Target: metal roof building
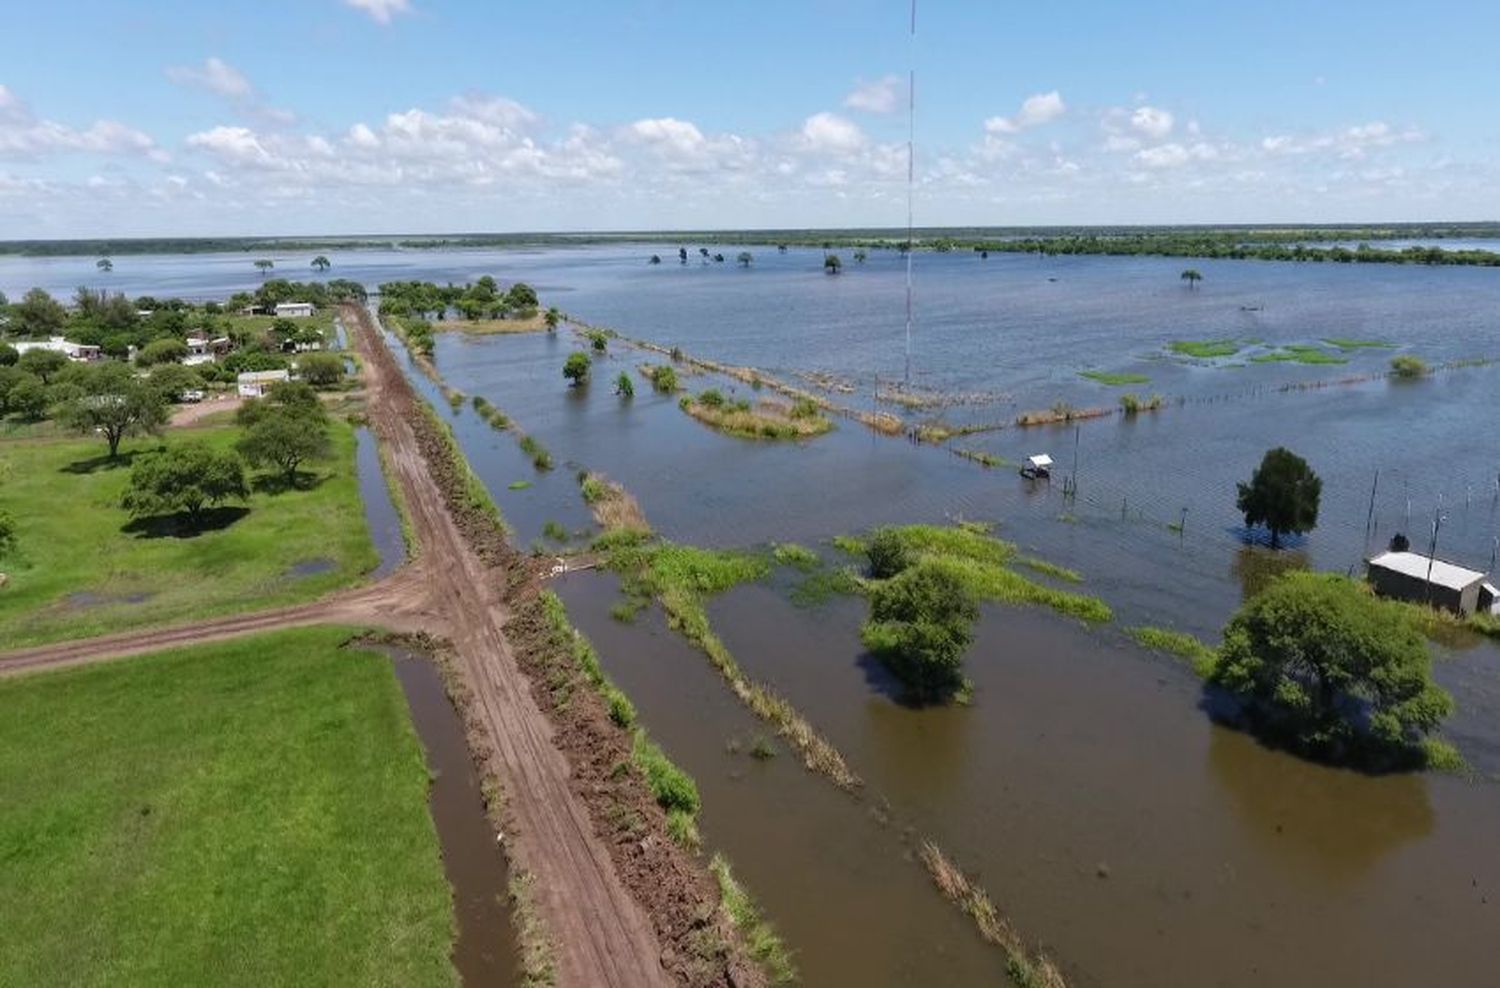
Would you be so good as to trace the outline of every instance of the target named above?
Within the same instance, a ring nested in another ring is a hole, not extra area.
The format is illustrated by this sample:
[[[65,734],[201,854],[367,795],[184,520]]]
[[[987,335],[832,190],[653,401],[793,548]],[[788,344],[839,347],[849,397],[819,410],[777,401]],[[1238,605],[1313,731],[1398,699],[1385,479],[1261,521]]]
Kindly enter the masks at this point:
[[[1466,616],[1480,610],[1487,611],[1495,605],[1494,588],[1486,584],[1486,574],[1439,559],[1408,551],[1387,551],[1368,560],[1368,577],[1376,592],[1383,596],[1404,600],[1432,604]]]

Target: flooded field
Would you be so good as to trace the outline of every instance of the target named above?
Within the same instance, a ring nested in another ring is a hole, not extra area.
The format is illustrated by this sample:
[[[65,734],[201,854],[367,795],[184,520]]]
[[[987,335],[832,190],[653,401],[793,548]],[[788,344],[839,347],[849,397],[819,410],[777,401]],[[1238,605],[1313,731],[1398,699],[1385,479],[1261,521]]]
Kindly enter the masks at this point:
[[[830,435],[795,445],[730,439],[691,419],[637,376],[638,364],[662,359],[614,340],[585,388],[566,388],[559,369],[579,342],[570,334],[438,339],[436,362],[450,387],[490,400],[551,451],[556,468],[539,472],[515,441],[413,371],[413,379],[447,420],[523,546],[578,546],[592,528],[575,476],[584,467],[623,483],[667,538],[716,547],[799,541],[842,563],[830,539],[889,523],[984,520],[1027,551],[1082,573],[1082,588],[1115,608],[1115,622],[1092,630],[1044,612],[987,606],[965,668],[977,688],[971,707],[908,708],[858,643],[863,601],[840,598],[806,609],[789,603],[784,577],[734,590],[709,606],[713,626],[748,673],[788,697],[842,752],[867,785],[853,798],[806,771],[786,746],[764,762],[745,753],[767,729],[741,706],[704,659],[649,612],[631,626],[612,620],[613,578],[574,574],[557,588],[652,734],[700,782],[706,847],[724,851],[796,952],[807,984],[992,984],[1004,978],[1004,962],[935,891],[913,855],[928,837],[981,882],[1025,937],[1056,958],[1075,986],[1494,984],[1492,934],[1500,925],[1500,791],[1493,782],[1434,775],[1369,776],[1310,765],[1212,723],[1202,685],[1182,664],[1135,647],[1122,629],[1146,623],[1188,630],[1211,641],[1244,597],[1286,565],[1350,573],[1399,530],[1421,548],[1441,516],[1439,554],[1489,570],[1500,534],[1500,444],[1492,429],[1500,363],[1458,367],[1405,383],[1382,375],[1392,355],[1412,352],[1435,365],[1500,357],[1500,275],[1489,269],[954,255],[919,256],[915,375],[920,387],[973,400],[904,415],[1003,426],[935,445],[879,436],[844,418]],[[335,258],[334,277],[526,280],[572,316],[712,360],[755,366],[797,383],[810,371],[834,375],[831,399],[875,410],[875,379],[901,373],[902,261],[881,251],[834,279],[821,274],[818,251],[756,248],[753,266],[680,264],[661,245],[535,252],[363,252]],[[1233,497],[1267,448],[1285,444],[1308,459],[1324,480],[1319,528],[1279,553],[1247,543]],[[1500,776],[1500,648],[1477,638],[1439,649],[1436,676],[1458,703],[1444,731],[1482,777]],[[212,295],[253,287],[259,278],[241,257],[120,259],[114,278],[164,278],[151,292]],[[1058,403],[1112,406],[1123,390],[1166,395],[1162,411],[1054,427],[1016,428],[1017,413]],[[1037,485],[953,454],[960,447],[1015,462],[1041,451],[1059,460],[1059,483]],[[77,284],[65,262],[0,259],[0,288],[17,288]],[[1172,341],[1235,341],[1236,355],[1202,360],[1171,352]],[[682,387],[752,397],[743,382],[684,373]],[[1292,345],[1315,346],[1336,364],[1263,359]],[[1115,387],[1079,376],[1085,369],[1142,375],[1149,381]],[[399,550],[399,519],[370,507],[372,526]],[[618,373],[636,376],[634,399],[611,393]],[[1177,278],[1190,265],[1206,276],[1194,291]],[[297,278],[307,262],[289,257],[276,271]],[[1062,495],[1076,458],[1077,497]]]

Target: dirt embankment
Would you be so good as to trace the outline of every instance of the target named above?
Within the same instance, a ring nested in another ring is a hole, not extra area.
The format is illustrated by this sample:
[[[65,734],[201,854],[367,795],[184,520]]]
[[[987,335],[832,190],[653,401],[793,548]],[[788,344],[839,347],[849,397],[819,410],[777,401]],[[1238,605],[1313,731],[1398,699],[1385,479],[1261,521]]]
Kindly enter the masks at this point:
[[[540,563],[515,552],[496,518],[470,495],[469,469],[446,427],[418,400],[365,310],[346,314],[372,379],[371,419],[377,430],[391,429],[392,459],[406,486],[406,463],[423,468],[413,483],[438,494],[446,523],[428,537],[426,523],[414,518],[429,566],[439,574],[431,591],[453,597],[450,667],[477,757],[498,785],[514,862],[536,878],[536,900],[557,954],[559,985],[618,985],[672,983],[700,988],[751,988],[765,982],[720,910],[718,890],[701,859],[670,840],[665,815],[639,775],[629,771],[631,735],[611,721],[600,697],[583,683],[539,613]],[[552,687],[561,676],[571,681],[564,703]],[[616,958],[617,970],[596,967],[598,958]],[[618,954],[634,950],[630,964]]]

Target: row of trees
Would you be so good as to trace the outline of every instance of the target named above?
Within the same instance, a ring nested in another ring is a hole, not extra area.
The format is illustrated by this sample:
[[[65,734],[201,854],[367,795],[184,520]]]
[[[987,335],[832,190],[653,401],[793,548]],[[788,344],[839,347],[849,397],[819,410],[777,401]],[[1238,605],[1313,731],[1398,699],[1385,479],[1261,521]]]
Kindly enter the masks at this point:
[[[473,282],[463,285],[443,285],[422,281],[393,281],[380,285],[380,313],[391,316],[445,319],[450,310],[457,311],[463,319],[534,318],[540,302],[535,289],[523,282],[516,282],[503,292],[493,277],[486,275]]]

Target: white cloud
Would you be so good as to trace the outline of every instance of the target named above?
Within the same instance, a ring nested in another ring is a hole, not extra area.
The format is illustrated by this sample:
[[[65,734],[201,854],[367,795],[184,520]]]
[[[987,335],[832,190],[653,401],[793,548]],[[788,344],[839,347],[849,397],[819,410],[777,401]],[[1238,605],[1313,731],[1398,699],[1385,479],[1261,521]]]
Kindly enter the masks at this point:
[[[1170,134],[1174,126],[1174,117],[1169,111],[1149,106],[1140,106],[1131,114],[1130,125],[1133,130],[1153,140],[1162,140]]]
[[[252,95],[253,89],[249,81],[240,71],[217,57],[208,57],[202,66],[176,66],[167,68],[166,73],[169,79],[178,84],[202,87],[218,95],[230,98],[243,98]]]
[[[800,136],[803,149],[813,153],[849,154],[860,151],[866,146],[867,138],[858,126],[851,121],[830,112],[820,112],[809,117],[805,120],[800,131]]]
[[[1334,131],[1301,135],[1274,135],[1265,137],[1260,144],[1262,151],[1272,155],[1302,155],[1320,152],[1329,152],[1346,159],[1362,159],[1371,151],[1403,144],[1423,142],[1427,136],[1415,128],[1397,130],[1381,120],[1366,124],[1353,126]]]
[[[1169,143],[1140,150],[1134,155],[1135,160],[1150,168],[1174,168],[1193,162],[1204,162],[1218,160],[1222,154],[1221,150],[1213,145],[1201,141],[1190,144]]]
[[[396,14],[410,13],[411,9],[410,0],[343,0],[346,5],[365,13],[373,19],[376,23],[384,25],[389,24]]]
[[[887,75],[878,80],[866,83],[862,82],[846,96],[842,106],[850,109],[879,114],[889,114],[898,109],[903,86],[901,79],[895,75]]]
[[[629,135],[646,144],[663,148],[680,155],[693,155],[705,146],[706,140],[699,128],[691,122],[669,117],[637,120],[626,128]]]
[[[992,134],[1011,134],[1045,124],[1062,116],[1066,111],[1066,105],[1058,90],[1046,93],[1034,94],[1025,100],[1017,114],[1011,117],[994,116],[985,120],[985,130]]]
[[[23,158],[31,158],[66,152],[89,152],[105,154],[139,154],[158,160],[166,160],[166,155],[147,134],[116,121],[99,119],[83,130],[36,117],[21,99],[4,85],[0,85],[0,156]]]

